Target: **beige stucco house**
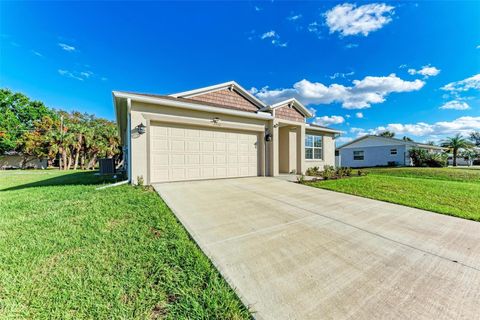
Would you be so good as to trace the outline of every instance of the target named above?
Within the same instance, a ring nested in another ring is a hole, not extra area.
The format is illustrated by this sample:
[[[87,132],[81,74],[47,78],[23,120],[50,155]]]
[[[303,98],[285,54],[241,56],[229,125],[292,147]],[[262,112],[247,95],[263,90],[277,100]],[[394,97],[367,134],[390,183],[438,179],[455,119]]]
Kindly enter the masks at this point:
[[[135,184],[141,179],[147,184],[172,181],[254,176],[274,176],[284,173],[303,173],[308,167],[331,165],[335,164],[335,138],[341,131],[305,123],[306,119],[313,116],[309,110],[294,98],[271,105],[267,105],[235,82],[229,82],[170,95],[156,95],[117,91],[113,91],[113,97],[117,121],[121,138],[129,180]]]

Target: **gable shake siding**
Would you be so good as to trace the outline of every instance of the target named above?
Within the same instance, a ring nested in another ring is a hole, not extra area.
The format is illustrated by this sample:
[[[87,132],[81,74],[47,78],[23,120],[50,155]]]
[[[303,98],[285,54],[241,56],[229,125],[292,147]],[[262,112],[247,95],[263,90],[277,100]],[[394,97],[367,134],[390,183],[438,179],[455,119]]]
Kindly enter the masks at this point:
[[[304,122],[304,116],[298,111],[294,108],[293,107],[291,108],[287,106],[283,106],[285,107],[280,107],[275,109],[275,117],[281,119],[292,121],[300,122]]]
[[[228,106],[242,111],[256,112],[259,109],[255,105],[245,98],[236,92],[228,89],[224,89],[216,91],[195,96],[188,98],[190,99],[204,102],[213,103],[220,105]]]

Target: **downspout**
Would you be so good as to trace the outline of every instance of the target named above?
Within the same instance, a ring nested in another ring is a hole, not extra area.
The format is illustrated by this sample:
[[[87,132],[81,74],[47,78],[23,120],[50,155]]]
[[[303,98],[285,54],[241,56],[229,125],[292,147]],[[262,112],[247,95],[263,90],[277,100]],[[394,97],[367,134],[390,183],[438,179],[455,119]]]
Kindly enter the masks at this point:
[[[131,139],[131,100],[129,97],[127,100],[127,128],[126,126],[127,134],[127,172],[128,182],[131,183],[132,181],[132,160]]]

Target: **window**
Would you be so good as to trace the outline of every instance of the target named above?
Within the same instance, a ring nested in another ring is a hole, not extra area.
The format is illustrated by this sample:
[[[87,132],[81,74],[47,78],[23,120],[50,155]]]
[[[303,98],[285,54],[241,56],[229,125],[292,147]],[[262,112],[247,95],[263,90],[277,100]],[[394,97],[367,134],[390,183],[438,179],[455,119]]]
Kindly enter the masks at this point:
[[[323,159],[323,144],[322,142],[323,136],[319,135],[306,135],[305,138],[305,159],[314,160],[319,160]]]
[[[390,149],[390,154],[393,155],[397,155],[397,149]]]
[[[353,159],[356,160],[364,160],[364,151],[353,151]]]

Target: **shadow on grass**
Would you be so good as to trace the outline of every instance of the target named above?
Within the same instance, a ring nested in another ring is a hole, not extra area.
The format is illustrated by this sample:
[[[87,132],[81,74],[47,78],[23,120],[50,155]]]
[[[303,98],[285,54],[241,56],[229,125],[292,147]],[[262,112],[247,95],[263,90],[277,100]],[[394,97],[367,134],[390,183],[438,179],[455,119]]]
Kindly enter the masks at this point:
[[[8,191],[17,190],[36,187],[55,186],[78,185],[96,185],[121,181],[125,179],[122,174],[112,175],[98,175],[98,173],[94,171],[88,172],[80,172],[68,173],[53,177],[33,182],[0,189],[0,191]]]

